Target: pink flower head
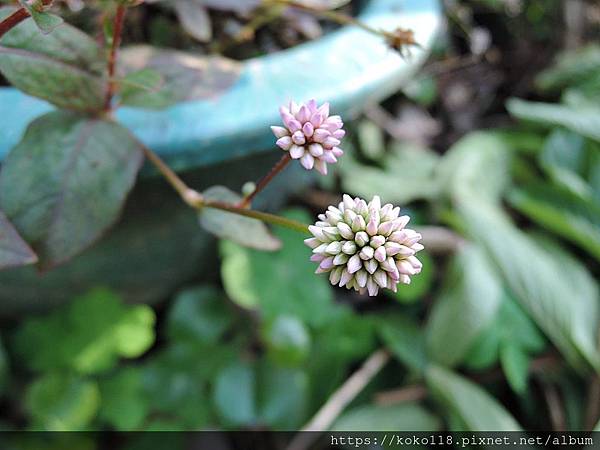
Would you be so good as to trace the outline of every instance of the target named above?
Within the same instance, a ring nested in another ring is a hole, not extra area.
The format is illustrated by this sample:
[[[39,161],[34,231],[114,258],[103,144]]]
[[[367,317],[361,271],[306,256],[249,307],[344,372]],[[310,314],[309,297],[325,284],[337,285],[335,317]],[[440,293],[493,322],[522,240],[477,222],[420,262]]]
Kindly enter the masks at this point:
[[[421,272],[422,264],[415,255],[424,248],[419,242],[422,236],[415,231],[406,227],[409,221],[409,216],[400,216],[400,208],[389,204],[381,205],[380,197],[376,196],[368,204],[365,200],[344,195],[343,200],[337,207],[331,205],[326,212],[318,216],[319,221],[309,227],[312,237],[304,241],[313,251],[311,259],[319,265],[315,273],[329,273],[329,279],[332,284],[376,296],[380,288],[386,288],[396,292],[398,283],[410,284],[411,277]]]
[[[330,116],[329,103],[324,103],[320,108],[315,100],[311,100],[304,104],[299,104],[291,102],[289,108],[281,106],[280,111],[284,127],[274,126],[270,127],[277,138],[277,145],[285,151],[289,152],[292,159],[299,159],[303,167],[308,170],[315,169],[323,175],[327,175],[327,164],[333,164],[344,152],[338,146],[345,134],[342,120],[340,116]]]

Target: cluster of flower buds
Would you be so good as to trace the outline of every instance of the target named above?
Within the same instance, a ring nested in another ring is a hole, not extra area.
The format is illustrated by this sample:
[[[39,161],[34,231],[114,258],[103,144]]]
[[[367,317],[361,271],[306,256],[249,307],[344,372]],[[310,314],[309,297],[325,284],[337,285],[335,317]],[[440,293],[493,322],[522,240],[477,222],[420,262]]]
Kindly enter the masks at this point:
[[[278,139],[276,144],[283,150],[289,152],[292,159],[299,159],[302,166],[308,170],[315,169],[323,175],[327,175],[327,164],[333,164],[344,153],[342,149],[338,147],[345,134],[341,117],[336,115],[330,116],[330,105],[326,103],[319,107],[314,99],[304,104],[298,104],[292,101],[289,107],[281,107],[280,112],[285,127],[275,126],[271,127],[274,134]]]
[[[400,216],[400,208],[389,204],[381,205],[380,197],[376,196],[368,204],[365,200],[344,195],[343,200],[337,207],[331,205],[326,212],[318,216],[319,220],[308,228],[314,237],[305,240],[306,244],[313,249],[311,260],[319,264],[316,273],[329,273],[329,279],[332,284],[376,296],[380,288],[388,288],[395,292],[398,283],[409,284],[413,275],[420,273],[422,265],[415,254],[424,248],[419,242],[422,235],[411,229],[405,228],[409,221],[409,216]]]
[[[382,205],[379,197],[375,195],[370,202],[344,194],[343,200],[337,207],[330,206],[314,225],[308,226],[312,237],[304,241],[313,251],[311,260],[319,264],[316,273],[328,273],[331,284],[376,296],[382,287],[396,292],[398,283],[409,284],[412,276],[420,273],[422,265],[415,255],[425,247],[419,243],[422,235],[406,227],[410,219],[407,215],[400,216],[400,208],[389,204]],[[335,163],[344,152],[338,147],[345,133],[341,116],[330,116],[328,102],[319,107],[314,99],[304,104],[291,103],[289,107],[281,107],[280,112],[285,127],[274,126],[270,127],[277,138],[277,145],[290,154],[291,159],[298,159],[303,167],[308,170],[315,169],[323,175],[327,174],[327,164]],[[413,40],[412,34],[399,29],[397,33],[398,47],[405,43],[410,44]]]

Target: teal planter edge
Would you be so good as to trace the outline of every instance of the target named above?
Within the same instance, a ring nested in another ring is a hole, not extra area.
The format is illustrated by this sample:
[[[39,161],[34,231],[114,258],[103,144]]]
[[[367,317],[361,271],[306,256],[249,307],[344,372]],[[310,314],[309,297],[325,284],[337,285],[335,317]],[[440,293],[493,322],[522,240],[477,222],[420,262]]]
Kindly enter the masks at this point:
[[[177,170],[192,169],[242,157],[273,148],[273,139],[268,125],[279,124],[278,107],[292,99],[302,101],[312,98],[331,102],[333,112],[347,119],[356,115],[367,103],[382,99],[398,90],[419,68],[429,53],[442,21],[442,11],[438,0],[370,0],[361,14],[361,19],[376,28],[391,30],[397,27],[412,29],[421,47],[411,49],[409,58],[404,59],[386,46],[381,38],[351,26],[344,27],[318,40],[303,44],[288,50],[244,61],[240,78],[232,88],[218,98],[182,103],[162,111],[122,108],[117,111],[117,119]],[[20,139],[29,122],[54,108],[48,103],[28,96],[12,88],[0,88],[0,116],[2,120],[0,139],[0,162]]]

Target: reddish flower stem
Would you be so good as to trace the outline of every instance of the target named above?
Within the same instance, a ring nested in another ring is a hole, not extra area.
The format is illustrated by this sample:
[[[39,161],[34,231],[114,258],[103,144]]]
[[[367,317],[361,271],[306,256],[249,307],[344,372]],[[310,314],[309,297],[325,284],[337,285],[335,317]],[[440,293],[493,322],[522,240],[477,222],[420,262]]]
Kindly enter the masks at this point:
[[[24,20],[31,16],[29,14],[24,8],[20,8],[1,22],[0,23],[0,38],[7,32],[15,26],[22,22]]]
[[[108,56],[108,79],[104,107],[105,111],[110,111],[112,100],[116,92],[117,86],[117,82],[115,79],[115,74],[117,55],[121,40],[126,11],[126,7],[120,4],[117,8],[115,17],[111,49]]]
[[[275,165],[266,176],[263,177],[257,184],[255,189],[240,202],[238,206],[241,208],[244,208],[249,206],[256,195],[262,191],[270,182],[273,178],[283,170],[291,160],[291,157],[289,153],[285,153],[279,161]]]

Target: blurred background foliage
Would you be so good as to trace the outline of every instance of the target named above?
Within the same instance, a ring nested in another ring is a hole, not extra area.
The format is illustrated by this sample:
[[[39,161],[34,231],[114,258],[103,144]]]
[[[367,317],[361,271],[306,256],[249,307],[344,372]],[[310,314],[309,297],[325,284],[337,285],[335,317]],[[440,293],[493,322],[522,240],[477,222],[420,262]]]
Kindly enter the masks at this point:
[[[399,204],[413,217],[414,228],[427,227],[432,244],[423,256],[424,271],[396,294],[386,292],[371,300],[330,286],[326,278],[314,275],[309,250],[295,231],[274,229],[284,246],[270,254],[222,241],[218,244],[218,270],[191,279],[156,306],[132,305],[102,287],[42,315],[2,318],[0,354],[0,425],[6,429],[95,430],[299,429],[367,357],[379,348],[386,348],[393,358],[331,425],[336,430],[592,430],[600,416],[598,289],[600,244],[600,8],[596,2],[545,0],[447,0],[445,5],[448,25],[429,61],[408,87],[379,105],[367,105],[364,116],[353,124],[337,174],[293,198],[281,213],[305,222],[339,199],[341,191],[368,198],[377,193],[386,201]],[[169,35],[158,14],[149,27],[152,36]],[[179,17],[189,2],[175,2]],[[205,29],[197,41],[211,40]]]

